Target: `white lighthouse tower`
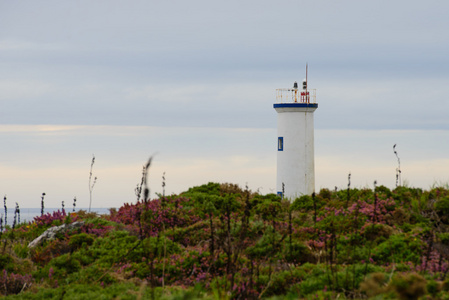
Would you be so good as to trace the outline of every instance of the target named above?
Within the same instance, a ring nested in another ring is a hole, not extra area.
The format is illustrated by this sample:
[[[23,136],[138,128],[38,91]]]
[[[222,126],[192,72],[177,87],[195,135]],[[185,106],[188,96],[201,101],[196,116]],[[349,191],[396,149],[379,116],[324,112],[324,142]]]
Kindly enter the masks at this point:
[[[307,66],[306,68],[306,78],[303,82],[302,90],[298,89],[298,85],[295,81],[293,88],[276,90],[276,102],[273,106],[277,113],[277,127],[278,131],[277,150],[277,194],[292,201],[296,198],[305,195],[311,195],[315,190],[314,157],[314,124],[313,113],[318,107],[316,100],[316,90],[308,90],[307,85]]]

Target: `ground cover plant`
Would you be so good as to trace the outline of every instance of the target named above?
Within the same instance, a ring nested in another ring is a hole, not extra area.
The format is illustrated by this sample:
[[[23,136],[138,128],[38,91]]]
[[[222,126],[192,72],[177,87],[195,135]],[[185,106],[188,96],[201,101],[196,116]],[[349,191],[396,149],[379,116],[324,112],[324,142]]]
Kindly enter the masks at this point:
[[[148,193],[142,191],[146,184],[143,180],[136,200],[104,215],[82,211],[75,212],[59,211],[40,215],[31,222],[15,222],[13,227],[2,224],[0,232],[0,294],[7,299],[204,299],[400,299],[449,299],[449,188],[435,187],[426,190],[398,185],[394,190],[375,185],[371,188],[339,190],[322,189],[319,193],[288,201],[273,194],[261,195],[233,184],[210,183],[192,188],[181,194],[148,199]],[[29,243],[48,229],[76,222],[81,225],[56,234],[54,239],[45,241],[34,247],[28,247]]]

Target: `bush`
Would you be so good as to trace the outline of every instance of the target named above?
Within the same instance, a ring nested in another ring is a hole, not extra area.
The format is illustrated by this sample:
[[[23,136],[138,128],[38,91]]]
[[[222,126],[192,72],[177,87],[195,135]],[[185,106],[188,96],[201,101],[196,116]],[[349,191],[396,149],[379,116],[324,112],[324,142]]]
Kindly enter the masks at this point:
[[[427,293],[426,286],[426,281],[421,275],[414,273],[409,274],[398,274],[394,276],[392,281],[390,285],[398,295],[400,299],[405,299],[403,300],[412,299],[417,299]]]
[[[381,243],[375,247],[373,253],[373,257],[375,261],[388,262],[410,262],[419,263],[423,250],[423,243],[420,239],[413,237],[407,237],[402,234],[397,234],[395,235],[391,235],[389,239]]]
[[[309,249],[304,243],[300,243],[300,242],[295,241],[291,243],[291,248],[289,243],[285,243],[285,245],[282,250],[286,261],[290,263],[300,264],[301,263],[312,262],[310,263],[316,262],[316,259],[312,254]]]
[[[67,240],[54,240],[49,242],[44,246],[31,249],[30,252],[31,260],[35,263],[41,265],[41,266],[47,263],[55,257],[71,252],[71,248],[69,245]]]
[[[312,197],[308,195],[304,195],[299,198],[295,199],[292,205],[291,204],[291,209],[296,211],[303,210],[310,210],[314,209],[314,206]]]
[[[90,234],[82,233],[78,234],[76,234],[70,237],[69,244],[74,250],[84,247],[92,245],[94,241],[94,235]]]
[[[367,240],[371,240],[374,241],[379,238],[381,238],[388,239],[391,235],[393,232],[393,228],[387,225],[383,224],[373,224],[375,225],[370,225],[366,227],[363,233],[363,235]]]
[[[29,249],[27,245],[25,244],[15,244],[14,247],[14,251],[18,258],[23,258],[23,259],[27,257],[29,253]]]
[[[23,275],[11,273],[9,273],[5,270],[4,269],[0,276],[0,293],[4,295],[13,294],[17,294],[31,285],[32,281],[32,279],[31,275]]]
[[[14,268],[13,258],[8,254],[0,254],[0,269],[5,270],[6,270],[9,272],[13,270]]]
[[[434,206],[437,212],[442,215],[448,215],[449,213],[449,197],[444,197],[437,201]]]
[[[427,282],[427,289],[428,293],[429,293],[434,297],[441,291],[442,287],[442,285],[434,280],[431,280]]]
[[[188,189],[188,191],[181,193],[181,196],[186,197],[196,198],[199,194],[215,195],[218,196],[222,193],[219,192],[221,191],[220,184],[218,183],[208,182],[210,183],[199,186],[193,187]]]
[[[50,267],[54,267],[55,277],[62,278],[66,277],[67,275],[78,271],[81,269],[81,265],[79,261],[75,259],[72,255],[68,254],[64,254],[64,255],[58,257],[54,259],[49,263]]]
[[[361,291],[365,293],[368,297],[372,297],[383,293],[386,291],[385,283],[386,284],[388,277],[383,273],[377,272],[379,273],[373,273],[366,278],[360,285],[360,287]]]

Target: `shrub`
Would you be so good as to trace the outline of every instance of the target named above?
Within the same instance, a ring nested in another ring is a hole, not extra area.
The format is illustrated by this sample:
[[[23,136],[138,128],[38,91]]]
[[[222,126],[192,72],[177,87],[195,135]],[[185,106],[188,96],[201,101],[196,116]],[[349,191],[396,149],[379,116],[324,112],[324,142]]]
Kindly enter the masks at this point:
[[[408,274],[398,274],[394,276],[392,281],[390,285],[393,289],[398,295],[400,299],[417,299],[427,293],[426,286],[426,281],[421,275],[414,273]]]
[[[56,274],[60,275],[58,277],[64,278],[65,277],[69,274],[76,272],[80,270],[81,266],[78,260],[75,259],[72,255],[68,254],[64,254],[54,259],[50,262],[50,266],[53,266],[55,270],[55,274]]]
[[[410,262],[419,263],[423,250],[422,246],[423,242],[419,239],[413,236],[407,237],[402,234],[391,235],[388,240],[381,243],[374,248],[373,253],[373,257],[375,261],[390,262]]]
[[[280,245],[272,242],[274,241],[278,241],[281,239],[281,235],[277,232],[273,232],[272,227],[268,227],[271,229],[266,230],[263,236],[252,246],[246,248],[246,252],[248,256],[252,259],[274,258],[278,252]]]
[[[316,262],[316,258],[314,257],[309,249],[305,244],[295,241],[296,242],[292,242],[291,247],[289,243],[284,243],[285,246],[282,249],[282,251],[286,261],[290,263],[300,264],[301,263],[312,262],[310,263]]]
[[[326,188],[322,188],[324,189],[321,189],[318,195],[323,199],[325,199],[329,201],[330,199],[331,201],[332,196],[332,192],[328,189]]]
[[[162,237],[151,237],[147,238],[142,241],[143,245],[143,246],[147,251],[155,253],[161,256],[164,252],[164,248],[167,255],[175,254],[180,252],[181,248],[178,244],[169,239],[164,236],[160,236]]]
[[[445,232],[446,233],[440,233],[436,235],[439,237],[439,238],[442,244],[447,245],[449,245],[449,233]]]
[[[427,282],[427,289],[428,293],[430,293],[434,298],[442,289],[442,284],[439,283],[434,280],[431,280]]]
[[[9,273],[5,270],[4,269],[0,276],[0,293],[4,295],[13,294],[17,294],[31,285],[32,281],[32,279],[31,275],[23,275],[11,273]]]
[[[54,240],[49,242],[46,246],[40,247],[35,248],[30,250],[30,255],[33,262],[38,264],[43,265],[49,262],[52,258],[71,252],[71,247],[68,242],[69,241],[63,240]]]
[[[94,241],[94,235],[90,234],[82,233],[78,234],[76,234],[70,237],[69,244],[74,250],[78,249],[82,247],[91,246]]]
[[[39,226],[45,226],[47,227],[53,225],[61,225],[64,221],[66,217],[66,213],[67,212],[63,211],[62,212],[58,210],[59,211],[55,211],[52,213],[47,213],[43,215],[35,217],[34,222]]]
[[[360,285],[360,290],[365,293],[368,297],[372,297],[383,293],[387,290],[385,285],[387,281],[388,277],[383,273],[377,272],[379,273],[373,273],[364,280]]]
[[[393,228],[387,225],[383,224],[375,224],[373,225],[368,225],[368,226],[364,228],[363,236],[368,240],[373,240],[373,241],[379,238],[381,238],[388,239],[393,232]]]
[[[14,247],[14,251],[17,256],[21,258],[25,258],[27,257],[29,253],[29,249],[27,245],[25,244],[15,244]]]
[[[449,197],[445,197],[443,198],[442,198],[435,203],[434,206],[437,212],[442,215],[448,215],[449,213]]]
[[[193,187],[188,189],[188,191],[182,193],[181,196],[186,197],[190,197],[194,198],[200,194],[215,195],[219,196],[220,194],[221,188],[219,183],[208,182],[210,183],[199,186]]]
[[[76,257],[85,255],[89,257],[93,260],[97,260],[104,267],[108,267],[120,259],[124,259],[125,257],[130,260],[138,260],[142,257],[142,253],[136,250],[141,250],[141,246],[140,248],[130,252],[131,249],[137,245],[138,239],[136,236],[131,236],[127,231],[111,231],[108,236],[102,238],[98,237],[89,249],[82,249],[76,253]]]
[[[13,259],[9,254],[0,254],[0,269],[9,271],[9,272],[13,270],[14,266]]]
[[[304,195],[299,198],[295,199],[291,207],[291,209],[296,211],[301,210],[310,210],[314,209],[314,205],[313,202],[312,197],[308,195]]]
[[[379,195],[383,194],[387,197],[385,198],[390,198],[392,196],[392,192],[388,188],[383,185],[376,187],[376,191]]]

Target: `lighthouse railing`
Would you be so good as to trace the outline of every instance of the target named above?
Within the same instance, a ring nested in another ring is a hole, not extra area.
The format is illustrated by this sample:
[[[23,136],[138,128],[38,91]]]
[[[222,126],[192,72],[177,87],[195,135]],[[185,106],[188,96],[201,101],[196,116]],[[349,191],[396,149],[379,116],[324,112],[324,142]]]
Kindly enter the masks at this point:
[[[276,89],[276,103],[316,103],[316,89],[312,89],[305,91],[306,90],[290,89]]]

